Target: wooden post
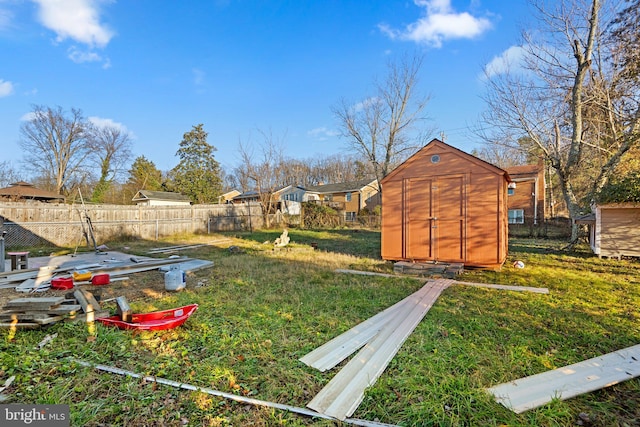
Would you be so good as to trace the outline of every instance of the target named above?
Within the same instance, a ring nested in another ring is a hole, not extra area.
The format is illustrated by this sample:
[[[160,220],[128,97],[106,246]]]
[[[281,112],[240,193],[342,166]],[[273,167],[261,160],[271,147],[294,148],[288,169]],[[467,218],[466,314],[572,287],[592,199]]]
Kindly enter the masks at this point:
[[[117,308],[117,313],[120,317],[122,321],[127,322],[131,322],[132,316],[131,309],[126,299],[127,298],[123,296],[121,296],[116,298]]]

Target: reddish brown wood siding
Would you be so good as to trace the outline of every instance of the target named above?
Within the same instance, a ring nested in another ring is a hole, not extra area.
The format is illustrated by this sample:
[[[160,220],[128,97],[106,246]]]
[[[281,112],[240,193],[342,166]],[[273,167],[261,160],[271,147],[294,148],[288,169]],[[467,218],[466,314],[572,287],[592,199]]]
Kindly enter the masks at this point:
[[[495,267],[501,266],[507,256],[507,208],[506,204],[507,176],[504,171],[437,140],[434,140],[383,179],[382,184],[382,244],[381,251],[383,259],[425,261],[462,262],[470,266]],[[439,162],[431,162],[434,155],[439,156]]]

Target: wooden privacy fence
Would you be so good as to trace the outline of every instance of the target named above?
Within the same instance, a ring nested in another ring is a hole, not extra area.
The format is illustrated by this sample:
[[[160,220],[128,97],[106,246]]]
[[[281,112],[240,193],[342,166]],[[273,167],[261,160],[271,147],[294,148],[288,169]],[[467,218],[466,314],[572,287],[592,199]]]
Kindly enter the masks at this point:
[[[89,236],[87,216],[91,222],[96,241],[100,243],[114,238],[127,236],[151,240],[156,240],[161,237],[185,233],[207,233],[219,231],[248,230],[264,226],[260,204],[242,205],[223,204],[180,206],[138,206],[104,205],[53,204],[34,202],[18,203],[4,202],[0,204],[0,229],[7,232],[5,239],[6,246],[34,246],[44,244],[63,246],[83,245]]]

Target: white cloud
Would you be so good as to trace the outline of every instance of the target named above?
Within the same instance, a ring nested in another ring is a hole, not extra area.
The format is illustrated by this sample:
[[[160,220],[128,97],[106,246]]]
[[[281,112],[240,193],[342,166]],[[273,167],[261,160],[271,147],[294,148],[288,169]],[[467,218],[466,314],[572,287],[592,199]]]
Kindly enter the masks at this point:
[[[430,45],[437,48],[441,47],[444,40],[465,38],[470,39],[475,38],[491,28],[492,24],[487,18],[474,16],[467,12],[458,13],[451,6],[451,0],[413,0],[416,5],[425,9],[425,16],[408,25],[402,30],[396,30],[385,24],[380,24],[379,29],[393,39],[407,40]]]
[[[203,85],[205,81],[206,73],[202,70],[197,68],[193,68],[192,70],[194,82],[194,84],[198,86]]]
[[[104,128],[115,128],[119,130],[124,133],[129,133],[128,129],[122,123],[116,122],[111,119],[94,116],[91,116],[87,118],[91,123],[97,127]]]
[[[307,131],[307,135],[313,138],[315,138],[321,141],[327,140],[329,138],[335,137],[339,135],[337,131],[329,129],[325,127],[319,127],[314,129]]]
[[[0,9],[0,30],[2,30],[10,28],[12,22],[13,16],[13,14],[8,10],[4,9]]]
[[[484,68],[484,74],[483,78],[488,78],[505,73],[510,70],[519,69],[526,52],[523,46],[511,46],[499,55],[494,57]]]
[[[99,54],[91,50],[85,51],[79,49],[75,46],[73,46],[68,49],[68,56],[72,61],[76,63],[95,62],[101,62],[103,59]]]
[[[68,38],[87,45],[91,47],[105,47],[113,36],[114,32],[105,25],[100,22],[99,0],[32,0],[39,6],[38,17],[42,24],[56,33],[57,37],[57,41],[62,41]]]
[[[36,118],[36,114],[33,112],[27,112],[29,113],[25,113],[20,119],[22,121],[30,121]]]
[[[382,102],[380,98],[376,97],[370,97],[358,103],[354,104],[351,108],[353,112],[359,112],[367,108],[369,108],[381,103]]]
[[[0,79],[0,98],[4,97],[9,96],[14,93],[14,86],[12,82],[8,81],[3,81],[5,80]]]

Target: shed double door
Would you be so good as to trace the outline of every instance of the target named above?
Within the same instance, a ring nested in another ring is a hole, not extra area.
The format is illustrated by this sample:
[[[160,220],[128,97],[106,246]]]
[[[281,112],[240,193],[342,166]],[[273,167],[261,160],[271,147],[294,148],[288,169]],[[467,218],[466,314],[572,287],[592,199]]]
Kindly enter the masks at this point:
[[[403,220],[404,238],[403,254],[405,259],[451,262],[464,262],[466,253],[465,234],[466,226],[465,175],[447,175],[425,178],[410,178],[404,180],[404,216]]]

